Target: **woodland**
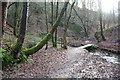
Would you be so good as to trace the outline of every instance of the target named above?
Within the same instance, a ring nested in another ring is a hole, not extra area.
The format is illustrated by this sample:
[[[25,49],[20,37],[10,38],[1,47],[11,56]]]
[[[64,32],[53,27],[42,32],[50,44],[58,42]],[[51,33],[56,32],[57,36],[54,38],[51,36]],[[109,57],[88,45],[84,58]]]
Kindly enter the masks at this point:
[[[61,2],[58,0],[46,0],[42,2],[10,2],[9,0],[6,2],[0,2],[0,60],[0,79],[11,78],[80,78],[83,80],[90,79],[90,80],[95,78],[102,80],[120,80],[120,34],[119,36],[120,28],[120,1],[118,1],[118,9],[114,8],[108,13],[103,11],[102,0],[68,0]]]

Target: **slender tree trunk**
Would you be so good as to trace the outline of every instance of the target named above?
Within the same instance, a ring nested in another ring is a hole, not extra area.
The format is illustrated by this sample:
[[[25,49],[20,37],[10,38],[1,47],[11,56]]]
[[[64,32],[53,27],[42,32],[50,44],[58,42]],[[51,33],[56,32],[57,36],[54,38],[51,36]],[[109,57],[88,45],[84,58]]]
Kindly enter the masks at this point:
[[[120,0],[118,3],[118,26],[120,26]]]
[[[34,46],[31,48],[22,50],[22,52],[26,54],[28,56],[33,54],[42,48],[46,43],[47,42],[50,40],[53,34],[57,28],[62,18],[62,15],[63,17],[65,10],[66,12],[67,6],[69,2],[65,2],[65,3],[59,16],[55,22],[51,31],[39,42]]]
[[[55,46],[57,49],[57,30],[56,28],[55,35]],[[56,13],[56,20],[58,16],[58,10],[59,2],[57,2]]]
[[[27,17],[26,21],[27,19],[26,24],[26,32],[28,29],[28,21],[30,16],[29,15],[29,11],[30,5],[29,0],[26,1],[28,1],[27,4]]]
[[[53,7],[53,0],[52,0],[51,5],[51,26],[53,27],[54,18],[53,14],[54,16],[53,12],[54,14],[53,10],[54,12]],[[54,48],[55,46],[54,37],[54,33],[53,32],[52,39],[52,44]]]
[[[19,32],[17,41],[15,45],[15,46],[12,47],[12,50],[11,52],[13,55],[15,59],[18,55],[18,54],[20,51],[22,47],[24,41],[26,29],[26,25],[27,19],[26,21],[27,17],[27,2],[23,2],[23,10],[22,15],[21,24]]]
[[[15,2],[15,16],[14,23],[13,34],[17,37],[18,33],[17,30],[18,32],[19,20],[19,13],[20,15],[19,10],[19,5],[20,3],[19,2]]]
[[[74,7],[75,2],[73,2],[71,6],[70,12],[69,16],[67,20],[67,27],[69,25],[69,21],[71,17],[73,7]]]
[[[68,19],[67,18],[67,11],[66,9],[65,18],[66,18],[65,21],[65,29],[63,38],[64,42],[63,47],[65,49],[67,49],[67,38],[66,40],[67,34],[67,30],[69,26],[69,21],[71,17],[72,10],[75,3],[74,1],[71,6],[70,13]],[[66,19],[67,19],[67,20],[66,21]]]
[[[81,22],[83,26],[84,31],[86,36],[88,35],[87,30],[85,26],[84,22],[81,17],[80,17],[74,7],[73,9],[74,11],[76,15],[77,15]]]
[[[105,41],[105,38],[103,34],[103,29],[102,18],[102,14],[100,12],[100,28],[102,40]]]
[[[0,0],[0,49],[2,46],[2,40],[1,39],[3,35],[2,32],[2,26],[3,28],[2,23],[2,2]]]
[[[99,15],[100,25],[100,29],[102,40],[105,41],[106,40],[103,33],[103,28],[102,15],[102,9],[101,11],[102,7],[101,9],[102,5],[101,7],[101,1],[99,1]]]
[[[47,33],[48,35],[48,24],[47,15],[46,4],[46,0],[45,3],[45,17],[46,21]],[[48,41],[46,44],[46,48],[44,49],[48,49]]]
[[[119,34],[120,27],[120,0],[118,3],[118,31]],[[120,35],[118,34],[118,39],[120,40]],[[120,46],[120,42],[119,40],[118,43],[119,46],[118,47]],[[120,48],[119,49],[120,51]]]
[[[64,18],[64,29],[63,42],[63,48],[66,49],[67,49],[67,39],[66,41],[67,33],[67,10],[66,10]]]
[[[86,16],[87,16],[86,9],[86,0],[83,0],[82,4],[83,12],[83,22],[84,26],[82,27],[84,27],[85,37],[88,37],[87,27],[87,23]]]
[[[7,16],[7,10],[8,2],[2,2],[2,34],[4,34],[4,29],[6,28]]]

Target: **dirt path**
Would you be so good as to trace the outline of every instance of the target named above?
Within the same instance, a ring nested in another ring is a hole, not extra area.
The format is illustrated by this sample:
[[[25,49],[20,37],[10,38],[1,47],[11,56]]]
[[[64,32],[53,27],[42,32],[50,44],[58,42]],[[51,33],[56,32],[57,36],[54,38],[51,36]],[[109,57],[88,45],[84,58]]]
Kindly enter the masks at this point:
[[[39,78],[43,77],[56,78],[80,78],[84,77],[91,78],[105,78],[120,77],[119,70],[120,65],[116,64],[109,63],[105,60],[101,58],[98,56],[92,55],[86,50],[79,47],[80,48],[70,48],[69,46],[68,50],[59,49],[55,49],[51,48],[45,51],[46,50],[41,50],[35,54],[29,57],[28,62],[27,62],[23,64],[18,65],[18,67],[12,71],[7,71],[4,73],[4,77],[18,77],[24,78],[22,77],[29,78]]]

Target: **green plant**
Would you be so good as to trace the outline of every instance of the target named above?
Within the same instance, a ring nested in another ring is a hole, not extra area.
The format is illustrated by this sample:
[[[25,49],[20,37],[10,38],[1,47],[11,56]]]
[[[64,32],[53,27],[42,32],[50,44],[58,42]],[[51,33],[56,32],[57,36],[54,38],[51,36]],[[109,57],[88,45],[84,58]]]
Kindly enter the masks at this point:
[[[6,50],[2,48],[0,48],[0,60],[2,60],[3,54],[3,52],[4,54]]]
[[[4,66],[5,65],[12,63],[13,64],[18,64],[18,63],[27,61],[27,57],[22,51],[20,54],[18,57],[19,58],[14,58],[8,51],[3,48],[0,48],[0,60]]]
[[[18,64],[18,63],[27,61],[27,56],[25,55],[21,52],[17,59],[15,59],[12,55],[7,53],[3,55],[3,62],[2,60],[3,64],[13,63],[11,64]]]
[[[4,54],[3,55],[3,63],[16,63],[16,61],[11,54],[7,53],[6,53]]]
[[[27,61],[27,56],[23,53],[25,52],[21,52],[17,59],[17,63],[23,62]]]
[[[18,60],[25,61],[26,59],[25,55],[21,54],[18,58],[19,59],[16,59],[8,52],[4,49],[2,48],[0,48],[0,61],[2,61],[3,65],[6,64],[10,63],[15,64],[16,64],[20,61]]]
[[[0,48],[0,60],[4,63],[15,63],[16,62],[12,55],[5,50],[4,48]]]

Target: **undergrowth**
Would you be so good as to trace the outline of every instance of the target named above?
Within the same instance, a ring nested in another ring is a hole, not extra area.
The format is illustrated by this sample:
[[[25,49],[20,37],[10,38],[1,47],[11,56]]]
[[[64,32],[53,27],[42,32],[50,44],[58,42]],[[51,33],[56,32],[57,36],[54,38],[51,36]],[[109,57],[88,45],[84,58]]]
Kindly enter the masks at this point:
[[[21,51],[17,58],[14,58],[8,51],[3,48],[0,48],[0,59],[2,62],[2,66],[6,66],[8,64],[15,64],[15,65],[20,63],[23,62],[27,61],[27,56],[22,52]]]

